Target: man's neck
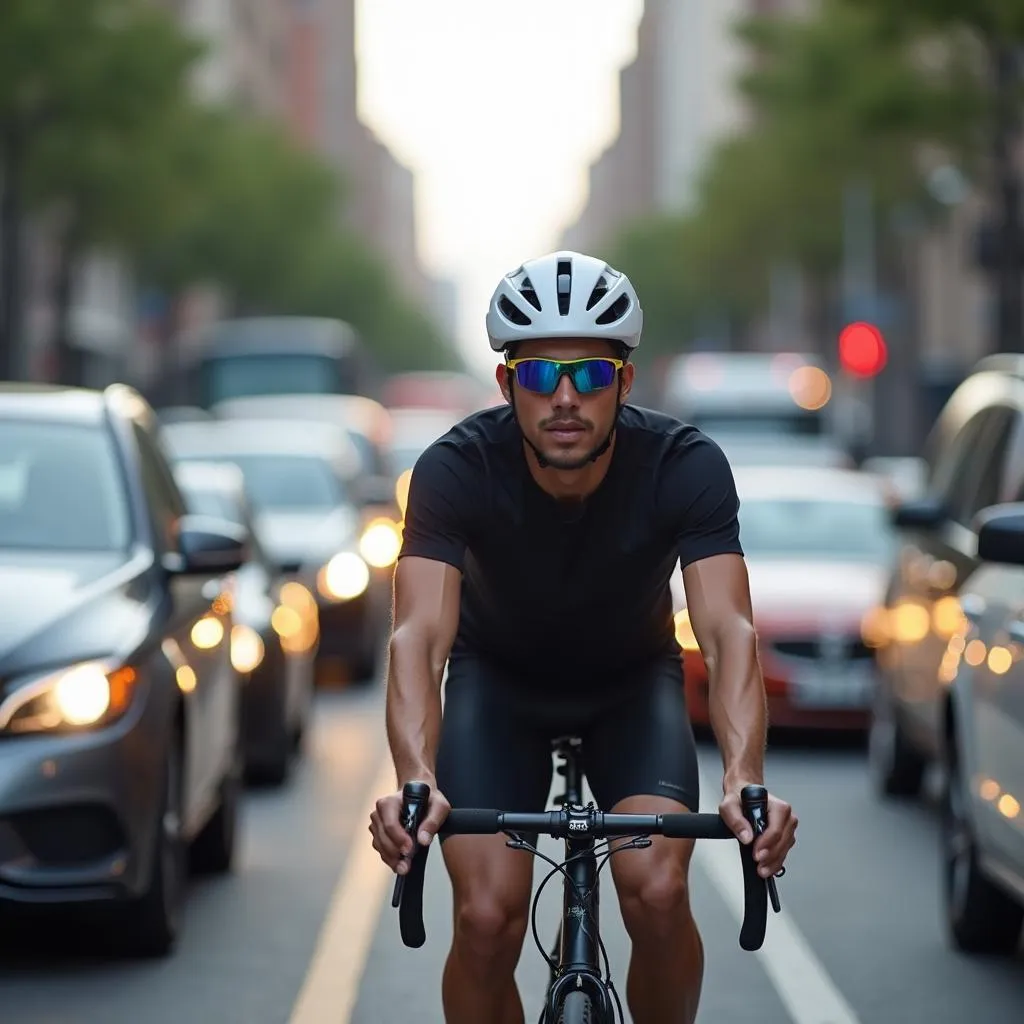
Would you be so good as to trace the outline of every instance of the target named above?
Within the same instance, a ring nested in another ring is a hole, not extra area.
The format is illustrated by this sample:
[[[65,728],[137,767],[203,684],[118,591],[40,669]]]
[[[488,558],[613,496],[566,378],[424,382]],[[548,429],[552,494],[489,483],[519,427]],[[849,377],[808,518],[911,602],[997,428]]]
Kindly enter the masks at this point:
[[[608,449],[594,461],[579,469],[565,470],[549,466],[544,468],[539,465],[535,452],[524,441],[524,449],[527,462],[531,475],[541,489],[554,498],[561,501],[583,501],[595,492],[607,474],[615,448],[614,437]]]

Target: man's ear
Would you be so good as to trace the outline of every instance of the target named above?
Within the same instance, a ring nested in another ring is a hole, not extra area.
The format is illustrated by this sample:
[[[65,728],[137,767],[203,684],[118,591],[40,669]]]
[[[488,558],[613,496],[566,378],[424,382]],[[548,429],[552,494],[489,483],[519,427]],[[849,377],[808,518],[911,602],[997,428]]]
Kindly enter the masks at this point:
[[[501,363],[496,367],[495,376],[496,382],[505,400],[508,404],[512,404],[511,391],[511,372],[505,364]]]
[[[627,362],[622,368],[620,375],[620,389],[619,396],[620,402],[625,400],[631,391],[633,385],[635,374],[635,366],[631,363]]]

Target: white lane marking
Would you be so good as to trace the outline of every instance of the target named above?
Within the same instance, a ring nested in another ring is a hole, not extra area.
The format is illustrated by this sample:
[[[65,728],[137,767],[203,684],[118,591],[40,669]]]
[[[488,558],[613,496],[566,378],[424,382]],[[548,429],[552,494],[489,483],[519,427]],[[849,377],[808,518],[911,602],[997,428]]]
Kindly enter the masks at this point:
[[[381,913],[385,895],[395,876],[382,863],[372,845],[366,827],[378,796],[394,790],[396,783],[391,758],[385,753],[380,770],[367,794],[364,811],[358,819],[346,865],[333,892],[330,906],[321,929],[316,949],[288,1024],[322,1024],[326,1021],[348,1024],[354,1009],[365,964]]]
[[[765,941],[760,951],[755,954],[795,1024],[860,1024],[858,1017],[836,986],[787,911],[783,892],[779,892],[782,899],[782,913],[776,914],[770,909]],[[742,873],[736,849],[731,842],[699,842],[695,844],[694,858],[723,898],[738,924],[742,921],[744,899]],[[718,787],[710,784],[701,772],[701,792],[718,793]]]

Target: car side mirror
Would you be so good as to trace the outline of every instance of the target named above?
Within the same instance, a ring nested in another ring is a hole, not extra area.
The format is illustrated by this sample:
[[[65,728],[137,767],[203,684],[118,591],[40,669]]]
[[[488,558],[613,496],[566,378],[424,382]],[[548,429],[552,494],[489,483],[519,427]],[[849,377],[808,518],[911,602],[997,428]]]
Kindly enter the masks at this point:
[[[389,477],[376,475],[363,477],[354,482],[352,490],[354,499],[359,506],[383,505],[393,505],[396,499],[394,482]]]
[[[905,529],[921,529],[928,530],[938,528],[947,517],[946,510],[944,504],[940,499],[932,497],[924,497],[900,503],[894,506],[889,514],[893,527]]]
[[[180,519],[178,534],[178,551],[164,557],[164,567],[175,574],[217,576],[238,570],[249,559],[249,535],[245,527],[220,518],[187,514]]]
[[[974,520],[978,538],[978,557],[983,560],[992,562],[1017,565],[1024,565],[1024,503],[1008,503],[988,507],[980,511]]]

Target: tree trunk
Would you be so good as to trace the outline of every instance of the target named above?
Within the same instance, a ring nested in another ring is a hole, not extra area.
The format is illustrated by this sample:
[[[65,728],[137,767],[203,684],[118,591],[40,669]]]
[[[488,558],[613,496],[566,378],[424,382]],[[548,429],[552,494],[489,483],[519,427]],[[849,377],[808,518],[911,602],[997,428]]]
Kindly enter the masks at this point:
[[[20,184],[22,157],[20,136],[16,128],[8,125],[0,138],[0,379],[13,380],[22,376],[21,328],[22,318],[22,220],[23,210],[20,192]]]
[[[1015,49],[1005,42],[994,41],[989,44],[995,79],[995,121],[993,137],[993,158],[999,217],[996,227],[998,261],[994,272],[997,313],[995,351],[1024,352],[1024,301],[1022,297],[1022,275],[1024,271],[1021,232],[1021,181],[1014,159],[1020,124]]]
[[[73,274],[79,251],[72,228],[62,231],[57,243],[57,256],[56,269],[53,286],[54,326],[52,342],[56,368],[56,379],[58,383],[74,386],[83,385],[81,350],[72,337],[71,313],[73,294]]]

